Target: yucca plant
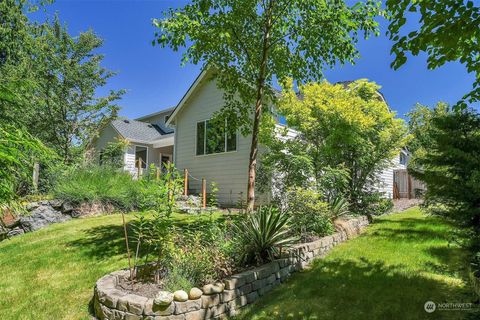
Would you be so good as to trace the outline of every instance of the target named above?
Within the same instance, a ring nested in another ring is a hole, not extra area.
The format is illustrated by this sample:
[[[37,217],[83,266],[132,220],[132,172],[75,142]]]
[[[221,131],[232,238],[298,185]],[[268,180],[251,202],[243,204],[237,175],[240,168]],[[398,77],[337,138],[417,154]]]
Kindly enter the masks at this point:
[[[290,219],[290,215],[273,207],[261,207],[254,212],[249,214],[243,219],[235,225],[235,232],[241,248],[241,257],[242,263],[248,264],[253,263],[261,264],[272,260],[280,254],[280,250],[290,246],[297,240],[292,235],[289,225]]]
[[[339,217],[347,214],[350,213],[348,201],[342,196],[337,196],[331,200],[329,204],[329,207],[331,215],[332,220],[334,220]]]

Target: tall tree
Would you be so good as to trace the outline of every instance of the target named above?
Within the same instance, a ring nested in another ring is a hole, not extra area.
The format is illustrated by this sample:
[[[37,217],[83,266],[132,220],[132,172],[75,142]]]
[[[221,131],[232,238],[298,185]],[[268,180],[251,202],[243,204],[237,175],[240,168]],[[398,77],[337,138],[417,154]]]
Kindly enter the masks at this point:
[[[476,74],[472,90],[464,95],[457,105],[464,109],[468,103],[480,102],[480,7],[470,0],[424,0],[420,1],[402,0],[387,0],[386,5],[391,21],[388,31],[391,40],[395,42],[391,50],[395,57],[391,67],[398,70],[407,60],[407,54],[409,53],[415,56],[422,52],[426,53],[428,57],[428,68],[435,69],[451,61],[458,61],[465,65],[468,72]],[[405,30],[408,19],[416,22],[412,31]]]
[[[36,102],[34,117],[31,121],[30,125],[34,134],[58,152],[65,163],[72,161],[78,148],[83,146],[96,134],[103,123],[116,116],[119,108],[115,103],[123,94],[125,90],[112,91],[106,96],[98,98],[96,90],[104,86],[115,73],[100,66],[104,56],[93,52],[101,47],[103,41],[91,31],[82,33],[77,37],[70,36],[65,26],[60,24],[57,16],[52,23],[47,23],[41,28],[37,29],[36,39],[40,45],[39,53],[35,58],[35,62],[39,65],[38,74],[42,81],[38,85],[37,93],[39,97]]]
[[[263,113],[269,113],[269,108],[276,99],[273,87],[276,79],[292,78],[296,81],[319,80],[322,76],[322,69],[340,63],[353,62],[358,55],[355,45],[359,36],[359,32],[363,31],[366,39],[371,33],[378,33],[378,25],[374,18],[380,13],[379,4],[372,0],[368,0],[349,6],[342,0],[193,0],[193,2],[179,9],[171,9],[164,13],[164,18],[153,21],[160,30],[156,35],[156,43],[163,47],[169,47],[176,51],[186,47],[182,59],[183,63],[190,62],[213,66],[218,70],[217,84],[223,90],[226,103],[220,114],[236,120],[235,126],[241,128],[243,134],[251,133],[251,144],[248,173],[247,209],[252,210],[254,205],[256,170],[260,127]]]
[[[420,114],[417,109],[412,111],[417,117],[423,119],[419,124],[415,139],[420,132],[419,146],[409,164],[409,172],[427,185],[424,204],[430,212],[447,218],[455,222],[461,227],[470,228],[475,232],[476,237],[472,237],[472,244],[475,250],[480,250],[480,114],[472,109],[453,110],[440,103],[433,109],[429,109],[429,114],[423,110]]]

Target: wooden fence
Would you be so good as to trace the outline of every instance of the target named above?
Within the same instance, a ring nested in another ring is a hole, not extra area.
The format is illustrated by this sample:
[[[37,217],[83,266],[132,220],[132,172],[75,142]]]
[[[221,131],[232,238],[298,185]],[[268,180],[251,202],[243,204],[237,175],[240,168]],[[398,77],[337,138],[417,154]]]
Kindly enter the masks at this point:
[[[416,179],[412,176],[408,174],[407,170],[402,169],[400,170],[395,170],[394,173],[393,191],[394,199],[407,198],[409,199],[417,197],[426,190],[425,184],[419,180]]]

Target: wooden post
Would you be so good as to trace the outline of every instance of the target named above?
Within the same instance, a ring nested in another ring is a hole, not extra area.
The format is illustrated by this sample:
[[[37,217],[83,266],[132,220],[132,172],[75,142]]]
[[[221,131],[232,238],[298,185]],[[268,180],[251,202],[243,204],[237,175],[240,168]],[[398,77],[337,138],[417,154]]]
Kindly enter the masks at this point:
[[[187,196],[188,196],[188,169],[184,169],[184,195]]]
[[[35,162],[33,168],[33,184],[34,192],[36,193],[38,192],[39,174],[40,167],[38,162]]]
[[[160,175],[161,169],[157,167],[156,170],[156,180],[159,181],[160,179]]]
[[[130,273],[130,280],[133,280],[134,275],[133,273],[133,269],[131,263],[131,258],[128,240],[128,236],[127,227],[125,220],[124,214],[122,211],[122,214],[121,212],[123,224],[126,246],[128,261],[128,262]]]
[[[137,171],[137,179],[140,179],[141,175],[142,159],[143,158],[139,157]]]
[[[202,178],[202,206],[205,210],[206,206],[206,199],[207,201],[206,196],[207,195],[206,188],[206,179],[204,178]]]
[[[412,184],[411,177],[407,172],[407,176],[408,192],[408,199],[411,199],[412,188]]]

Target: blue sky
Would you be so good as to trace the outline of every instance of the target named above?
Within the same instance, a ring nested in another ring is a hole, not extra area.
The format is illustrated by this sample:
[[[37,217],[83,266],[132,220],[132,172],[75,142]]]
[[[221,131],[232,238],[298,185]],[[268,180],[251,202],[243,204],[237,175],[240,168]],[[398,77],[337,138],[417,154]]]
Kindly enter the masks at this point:
[[[32,14],[33,19],[41,20],[58,12],[61,20],[67,24],[70,34],[76,35],[91,28],[104,40],[104,45],[99,52],[105,55],[103,66],[118,73],[100,93],[113,89],[126,89],[127,92],[119,103],[122,108],[120,115],[133,118],[176,105],[200,71],[199,67],[194,65],[180,66],[180,53],[152,45],[155,29],[150,22],[154,18],[160,18],[162,11],[168,8],[181,6],[186,1],[172,0],[130,1],[125,0],[57,0],[54,4],[47,6],[44,11]],[[392,44],[385,35],[386,21],[381,21],[381,35],[359,43],[358,48],[361,55],[354,66],[348,65],[338,67],[333,70],[325,70],[325,77],[331,82],[367,78],[380,84],[383,92],[392,109],[402,116],[417,102],[428,105],[433,105],[438,101],[454,103],[470,90],[474,79],[473,74],[468,74],[460,63],[450,63],[436,70],[427,70],[425,56],[412,57],[403,67],[396,71],[390,68],[392,57],[389,52]]]

